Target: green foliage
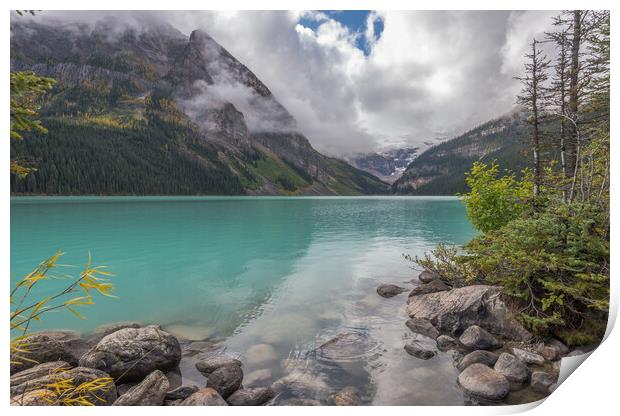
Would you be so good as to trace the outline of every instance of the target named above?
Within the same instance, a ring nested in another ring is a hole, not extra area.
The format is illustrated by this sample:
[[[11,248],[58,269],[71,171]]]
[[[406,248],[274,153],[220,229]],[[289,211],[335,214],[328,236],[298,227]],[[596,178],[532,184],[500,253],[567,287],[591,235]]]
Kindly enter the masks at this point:
[[[439,243],[430,253],[425,253],[423,258],[416,257],[414,258],[409,255],[404,255],[405,259],[416,263],[425,269],[432,272],[446,282],[455,287],[460,287],[466,285],[475,283],[477,276],[475,269],[468,264],[465,256],[459,255],[462,251],[458,246],[449,246],[443,243]]]
[[[530,209],[527,203],[531,196],[532,183],[530,174],[526,172],[521,181],[517,181],[513,174],[499,175],[499,166],[494,163],[489,166],[481,162],[475,162],[470,171],[466,173],[466,182],[472,191],[462,196],[466,206],[468,216],[476,228],[484,232],[497,229],[522,215],[526,211]]]
[[[10,72],[10,137],[13,139],[23,139],[21,132],[30,131],[46,132],[46,130],[37,118],[40,98],[46,92],[54,85],[55,81],[54,79],[36,76],[31,72]]]

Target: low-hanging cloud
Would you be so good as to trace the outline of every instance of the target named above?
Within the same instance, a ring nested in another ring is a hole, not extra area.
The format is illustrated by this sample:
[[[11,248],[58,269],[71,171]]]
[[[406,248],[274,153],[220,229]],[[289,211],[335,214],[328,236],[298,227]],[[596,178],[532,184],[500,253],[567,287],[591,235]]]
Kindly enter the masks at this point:
[[[369,15],[370,26],[377,17],[383,21],[383,31],[378,39],[371,30],[366,30],[370,51],[366,56],[356,45],[358,35],[327,15],[310,12],[263,11],[226,12],[144,11],[140,12],[44,12],[36,18],[44,20],[48,16],[93,24],[106,15],[114,15],[117,20],[136,26],[165,21],[187,35],[194,29],[203,29],[258,76],[297,121],[298,127],[318,150],[332,155],[344,155],[396,146],[420,146],[439,137],[449,137],[511,110],[519,87],[513,76],[520,75],[524,54],[533,36],[540,37],[551,28],[551,17],[557,13],[546,11],[439,11],[374,12]],[[207,88],[209,93],[231,102],[245,114],[250,129],[265,128],[261,111],[251,112],[251,103],[257,103],[252,93],[237,85],[223,82]],[[307,18],[314,17],[321,23],[314,31],[300,24],[301,13]]]

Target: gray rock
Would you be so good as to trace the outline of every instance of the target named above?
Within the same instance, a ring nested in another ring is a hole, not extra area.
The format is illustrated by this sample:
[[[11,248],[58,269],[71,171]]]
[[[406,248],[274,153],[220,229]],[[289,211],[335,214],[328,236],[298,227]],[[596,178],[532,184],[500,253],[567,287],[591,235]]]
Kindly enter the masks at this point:
[[[40,378],[57,372],[67,370],[71,368],[69,364],[63,361],[54,361],[36,365],[30,368],[11,375],[10,380],[10,386],[15,387],[26,382]]]
[[[321,402],[317,400],[313,399],[296,398],[292,398],[292,399],[285,400],[279,403],[278,404],[278,405],[283,406],[321,406]]]
[[[136,322],[121,322],[115,323],[102,325],[97,327],[89,334],[88,339],[90,341],[94,344],[98,342],[104,337],[121,329],[128,328],[138,328],[142,325]]]
[[[217,391],[212,388],[207,387],[199,390],[192,394],[187,398],[180,403],[180,405],[185,406],[226,406],[228,405],[225,400],[221,397]]]
[[[358,390],[354,387],[349,386],[344,388],[338,392],[329,396],[328,400],[330,404],[337,406],[358,406],[360,403],[360,396]]]
[[[142,381],[138,384],[130,388],[127,392],[123,394],[114,402],[113,406],[158,406],[163,404],[167,391],[169,387],[169,383],[164,373],[159,370],[155,370]]]
[[[536,371],[531,374],[531,387],[534,391],[547,394],[551,393],[552,387],[557,380],[554,376],[548,373],[540,371]]]
[[[496,286],[475,285],[423,295],[415,296],[409,299],[407,310],[408,316],[412,318],[422,318],[429,319],[436,328],[443,332],[458,333],[473,325],[478,325],[492,332],[513,340],[524,341],[531,339],[531,335],[512,317],[507,308],[500,298],[501,288]]]
[[[271,369],[260,369],[252,372],[246,375],[244,379],[245,381],[245,385],[251,386],[255,384],[259,384],[266,383],[272,380],[273,376]]]
[[[435,339],[439,336],[439,332],[428,319],[416,318],[411,318],[406,322],[406,326],[413,332]]]
[[[434,357],[438,352],[432,350],[425,347],[419,342],[415,340],[413,340],[404,345],[404,349],[408,354],[420,359],[427,360]]]
[[[233,357],[223,355],[212,357],[196,362],[195,366],[198,371],[204,375],[207,376],[218,368],[229,365],[235,365],[240,366],[242,365],[241,361]]]
[[[226,400],[230,406],[259,406],[266,403],[275,397],[275,392],[271,388],[265,387],[259,387],[255,388],[250,388],[237,390]]]
[[[464,370],[472,364],[479,363],[490,367],[494,366],[498,359],[499,355],[489,351],[481,350],[477,350],[468,354],[462,358],[456,367],[460,371]]]
[[[198,386],[193,385],[191,386],[181,386],[167,392],[164,400],[166,401],[183,400],[187,398],[191,395],[199,390]]]
[[[206,386],[214,389],[225,399],[229,397],[233,393],[240,388],[243,378],[243,372],[240,366],[235,364],[231,364],[218,368],[209,374]]]
[[[133,387],[140,383],[136,382],[128,382],[118,385],[117,386],[117,393],[119,397],[126,393],[128,391]]]
[[[565,355],[565,357],[571,357],[583,355],[588,353],[587,352],[580,349],[576,349],[572,351]]]
[[[536,346],[536,350],[539,354],[543,356],[545,360],[552,361],[559,360],[562,356],[567,354],[570,350],[562,342],[556,339],[552,339],[545,343],[540,343]]]
[[[472,325],[466,329],[460,337],[459,340],[464,346],[474,349],[496,349],[502,346],[502,343],[500,342],[491,334],[477,325]]]
[[[510,390],[510,384],[504,376],[485,365],[480,363],[474,363],[462,371],[458,377],[458,383],[467,394],[474,397],[493,402],[499,401],[505,398],[508,394]]]
[[[40,389],[36,390],[32,390],[16,396],[10,398],[10,406],[49,406],[56,405],[49,401],[54,400],[55,396],[51,391],[44,389]]]
[[[512,349],[514,355],[520,360],[525,363],[528,364],[543,365],[545,361],[544,357],[540,355],[523,349],[517,348]]]
[[[318,398],[326,398],[329,394],[330,390],[329,387],[322,376],[313,374],[303,370],[304,369],[295,369],[285,376],[273,383],[272,388],[278,393],[289,393],[294,396],[300,396]]]
[[[318,347],[315,351],[320,358],[335,361],[348,360],[353,357],[359,357],[367,352],[368,340],[364,334],[352,331],[339,334],[335,337]]]
[[[453,338],[449,336],[445,335],[439,335],[436,340],[438,349],[445,351],[454,348],[458,347],[458,341]]]
[[[377,289],[377,293],[381,296],[385,298],[390,298],[395,296],[408,290],[404,288],[396,285],[390,284],[381,284]]]
[[[28,350],[17,355],[11,355],[10,372],[12,374],[25,370],[40,364],[55,361],[63,361],[72,366],[77,365],[80,357],[83,352],[88,349],[88,344],[80,338],[79,334],[72,331],[45,331],[32,334],[27,336],[20,342],[21,348]]]
[[[45,389],[51,384],[66,380],[70,380],[71,384],[76,387],[84,383],[91,382],[97,379],[106,379],[110,382],[103,382],[100,388],[95,391],[89,392],[84,396],[92,405],[110,405],[116,400],[117,396],[116,386],[108,374],[102,371],[90,368],[81,367],[77,367],[65,371],[53,372],[35,379],[32,379],[16,386],[11,386],[11,397],[21,395],[36,390]],[[78,394],[83,395],[83,393],[75,393],[64,396],[67,398],[76,398]]]
[[[555,338],[551,338],[548,342],[547,340],[547,345],[552,347],[556,349],[558,351],[558,355],[564,355],[568,353],[569,353],[569,349],[564,343],[559,340]]]
[[[163,331],[156,326],[149,326],[141,328],[125,328],[108,335],[101,339],[98,344],[80,358],[80,366],[99,369],[106,372],[116,380],[122,379],[123,381],[140,380],[155,370],[159,369],[163,371],[171,369],[177,366],[181,358],[181,350],[178,340],[170,334]]]
[[[452,288],[441,280],[437,279],[428,283],[420,285],[411,291],[408,296],[410,298],[416,296],[445,291],[452,289]]]
[[[509,381],[515,383],[523,383],[529,380],[530,374],[529,368],[521,361],[513,355],[508,353],[501,353],[493,368],[505,377]]]
[[[432,272],[427,270],[424,270],[419,274],[418,279],[423,283],[429,283],[433,281],[434,280],[439,279],[439,276]]]

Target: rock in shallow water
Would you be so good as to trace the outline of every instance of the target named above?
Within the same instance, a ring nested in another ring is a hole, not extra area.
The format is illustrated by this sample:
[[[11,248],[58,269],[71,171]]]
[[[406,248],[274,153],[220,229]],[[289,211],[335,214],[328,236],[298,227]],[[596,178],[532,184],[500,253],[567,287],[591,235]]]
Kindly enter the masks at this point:
[[[199,390],[198,386],[193,385],[191,386],[181,386],[167,392],[165,398],[166,401],[183,400]]]
[[[11,355],[10,372],[12,374],[25,370],[40,364],[56,361],[63,361],[73,366],[77,365],[80,357],[89,347],[86,341],[82,339],[76,332],[70,331],[43,331],[26,336],[21,342],[28,351],[18,354],[21,356]]]
[[[263,405],[275,397],[275,392],[271,388],[265,387],[241,389],[233,393],[227,400],[228,404],[232,406],[258,406]]]
[[[505,398],[508,394],[510,390],[510,385],[507,379],[501,374],[481,363],[476,363],[467,367],[458,377],[458,382],[461,387],[468,395],[490,401],[499,401]]]
[[[500,342],[491,334],[477,325],[472,325],[466,329],[460,337],[459,340],[462,344],[469,348],[476,349],[496,349],[502,346],[502,343]]]
[[[413,332],[435,339],[439,336],[439,332],[432,324],[428,319],[416,318],[412,318],[406,321],[406,326]]]
[[[167,391],[169,387],[169,383],[165,375],[160,370],[156,370],[150,374],[140,383],[130,388],[127,392],[122,395],[114,402],[113,406],[158,406],[163,404]]]
[[[441,350],[445,351],[454,348],[458,347],[458,342],[453,338],[449,336],[445,335],[441,335],[437,337],[436,341],[437,343],[437,347]]]
[[[286,392],[294,396],[299,396],[317,398],[326,398],[329,394],[329,387],[322,376],[313,374],[302,369],[295,369],[286,376],[281,378],[272,384],[272,389],[278,393]]]
[[[424,270],[419,274],[418,279],[423,283],[429,283],[433,281],[434,280],[439,279],[439,276],[432,272],[427,270]]]
[[[209,374],[206,386],[214,389],[225,399],[240,388],[243,378],[243,372],[240,366],[235,364],[232,364],[224,366],[218,368]]]
[[[261,370],[256,370],[250,373],[245,376],[245,385],[251,386],[257,384],[267,383],[273,379],[273,372],[269,369],[259,369]]]
[[[483,326],[493,332],[513,340],[524,341],[531,339],[531,335],[518,323],[511,317],[505,305],[499,297],[501,287],[482,285],[473,285],[440,292],[411,297],[407,309],[408,317],[429,319],[437,329],[443,332],[457,333],[472,325]]]
[[[196,362],[195,366],[198,371],[204,375],[207,376],[218,368],[229,365],[235,365],[240,366],[242,365],[241,361],[233,357],[223,355],[212,357]]]
[[[381,296],[385,298],[390,298],[395,296],[408,290],[404,288],[396,285],[390,284],[381,284],[377,289],[377,293]]]
[[[531,379],[531,386],[533,390],[542,393],[549,394],[552,386],[556,381],[556,377],[548,373],[540,371],[532,372]]]
[[[80,358],[80,366],[99,369],[106,372],[116,380],[122,376],[122,381],[141,380],[155,370],[167,370],[177,366],[181,358],[181,350],[178,340],[173,336],[163,331],[156,326],[149,326],[142,328],[125,328],[108,335],[101,339],[98,344]]]
[[[491,367],[498,361],[499,355],[489,351],[481,350],[477,350],[468,354],[462,358],[457,366],[458,371],[463,371],[468,367],[473,364],[478,363]]]
[[[545,361],[544,357],[540,355],[523,349],[517,348],[512,349],[514,355],[519,359],[525,363],[528,364],[543,365]]]
[[[526,365],[512,354],[506,353],[501,353],[498,359],[494,366],[494,370],[505,376],[508,381],[516,383],[524,383],[530,378],[530,371]]]
[[[434,357],[438,353],[424,346],[419,341],[413,340],[404,345],[404,349],[408,354],[420,359],[427,360]]]
[[[212,388],[207,387],[199,390],[194,393],[180,403],[181,406],[226,406],[228,405],[224,399],[219,395],[217,391]]]
[[[437,279],[429,283],[423,284],[415,288],[409,293],[408,297],[410,298],[416,296],[433,293],[450,290],[452,288],[441,280]]]
[[[329,404],[332,404],[336,406],[358,406],[360,403],[360,396],[358,391],[355,387],[349,386],[344,388],[338,392],[329,396],[328,400]]]
[[[255,365],[272,362],[277,360],[278,356],[276,351],[271,344],[262,343],[264,344],[258,344],[253,346],[248,349],[245,355],[245,360],[248,364]]]

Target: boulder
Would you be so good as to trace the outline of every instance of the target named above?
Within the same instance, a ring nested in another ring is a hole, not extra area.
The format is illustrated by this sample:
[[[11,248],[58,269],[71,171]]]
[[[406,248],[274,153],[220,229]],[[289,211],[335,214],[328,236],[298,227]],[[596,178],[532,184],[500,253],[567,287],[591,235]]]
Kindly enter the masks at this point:
[[[441,280],[437,279],[428,283],[420,285],[411,291],[408,296],[410,298],[416,296],[439,292],[444,291],[450,290],[452,288]]]
[[[377,293],[381,296],[385,298],[390,298],[395,296],[408,290],[404,288],[393,284],[381,284],[377,289]]]
[[[219,393],[219,395],[226,399],[233,393],[240,388],[243,378],[243,372],[240,366],[235,364],[219,367],[208,375],[206,387],[210,387]]]
[[[435,339],[439,336],[439,332],[428,319],[418,318],[411,318],[406,322],[406,326],[413,332]]]
[[[446,335],[439,335],[436,340],[438,349],[444,351],[458,347],[458,341],[451,337]]]
[[[346,361],[352,358],[364,355],[368,350],[368,338],[361,332],[352,331],[338,334],[338,335],[321,345],[314,351],[319,358],[332,361]]]
[[[148,326],[140,328],[124,328],[102,338],[96,346],[81,357],[79,365],[105,371],[117,381],[122,378],[122,381],[141,380],[156,369],[164,371],[176,367],[181,360],[181,349],[178,341],[175,337],[156,326]]]
[[[424,270],[419,274],[418,278],[420,282],[425,283],[429,283],[435,280],[439,279],[439,276],[432,272],[427,270]]]
[[[89,346],[78,334],[72,331],[46,331],[31,334],[27,336],[19,342],[20,348],[26,350],[16,355],[11,355],[10,372],[12,374],[22,371],[40,364],[56,361],[63,361],[72,366],[77,365],[80,357],[87,350]]]
[[[278,355],[276,351],[272,345],[265,343],[254,345],[248,349],[245,355],[245,360],[248,364],[253,365],[257,365],[272,362],[278,360]]]
[[[419,341],[413,340],[405,344],[404,348],[406,352],[410,355],[420,359],[427,360],[434,357],[437,353],[437,352],[428,348],[424,346]]]
[[[497,340],[494,336],[482,328],[476,325],[472,325],[463,332],[459,339],[460,343],[469,348],[478,350],[481,349],[496,349],[501,347],[502,343]]]
[[[536,350],[539,354],[543,356],[545,360],[552,361],[559,360],[563,356],[569,353],[569,348],[560,341],[553,338],[545,343],[540,343],[536,346]]]
[[[458,377],[458,383],[465,392],[472,397],[494,402],[504,399],[508,394],[510,390],[510,384],[504,376],[484,364],[478,363],[474,363],[462,371]]]
[[[329,394],[329,387],[322,376],[313,374],[302,369],[295,369],[285,376],[273,383],[272,388],[278,393],[285,393],[290,394],[293,396],[299,396],[317,398],[326,398]]]
[[[164,400],[166,401],[183,400],[199,390],[198,386],[193,385],[191,386],[181,386],[167,392]]]
[[[296,398],[290,398],[292,399],[285,400],[277,404],[280,406],[320,406],[322,405],[320,401],[314,399]]]
[[[479,363],[490,367],[494,366],[498,359],[499,355],[489,351],[481,350],[476,350],[464,356],[456,366],[459,371],[463,371],[472,364]]]
[[[482,285],[473,285],[429,294],[410,297],[407,309],[408,317],[429,319],[436,328],[443,332],[459,333],[472,325],[478,325],[492,332],[517,341],[526,341],[531,339],[531,334],[524,329],[509,313],[507,308],[500,298],[501,287]]]
[[[57,405],[54,403],[56,396],[50,390],[42,389],[32,390],[16,396],[10,398],[10,402],[11,406],[48,406]]]
[[[251,386],[255,384],[259,384],[268,382],[273,379],[273,374],[271,369],[260,369],[252,372],[246,375],[244,379],[245,381],[245,385]]]
[[[207,387],[199,390],[192,394],[180,403],[180,405],[185,406],[226,406],[228,405],[225,400],[221,397],[217,391],[212,388]]]
[[[255,388],[250,388],[237,390],[227,399],[227,403],[231,406],[259,406],[266,403],[275,397],[275,392],[271,388],[265,387],[259,387]]]
[[[108,374],[102,371],[90,368],[81,367],[77,367],[65,371],[53,372],[35,379],[28,380],[21,384],[11,387],[10,393],[12,397],[24,394],[35,390],[46,389],[49,385],[63,381],[69,381],[73,387],[96,380],[100,380],[100,386],[95,390],[86,393],[70,391],[63,396],[67,399],[74,399],[79,397],[83,397],[94,405],[110,405],[116,400],[117,396],[116,386]]]
[[[198,371],[204,375],[207,376],[218,368],[229,365],[235,365],[240,366],[242,365],[241,361],[235,358],[225,355],[221,355],[209,358],[196,362],[195,366]]]
[[[513,355],[508,353],[501,353],[493,368],[505,377],[509,381],[515,383],[523,383],[529,380],[530,374],[529,368],[521,361]]]
[[[102,325],[95,328],[88,336],[88,340],[94,344],[98,342],[104,337],[117,331],[126,328],[138,328],[142,325],[136,322],[121,322],[115,323]]]
[[[541,393],[549,394],[551,391],[553,386],[556,381],[556,377],[551,374],[544,372],[540,371],[536,371],[531,374],[531,388],[535,391]]]
[[[543,365],[545,361],[544,357],[540,355],[523,349],[517,348],[512,349],[514,355],[520,360],[525,363],[528,364]]]
[[[63,361],[53,361],[36,365],[28,369],[21,371],[10,376],[10,386],[15,387],[29,381],[33,380],[55,373],[62,371],[65,371],[71,368],[69,364]]]
[[[169,383],[164,373],[159,370],[155,370],[142,381],[129,389],[126,393],[122,394],[113,404],[115,406],[157,406],[162,405],[166,396],[169,387]]]
[[[349,386],[344,388],[338,392],[329,396],[328,400],[329,404],[337,406],[358,406],[360,403],[360,396],[358,390],[354,387]]]

